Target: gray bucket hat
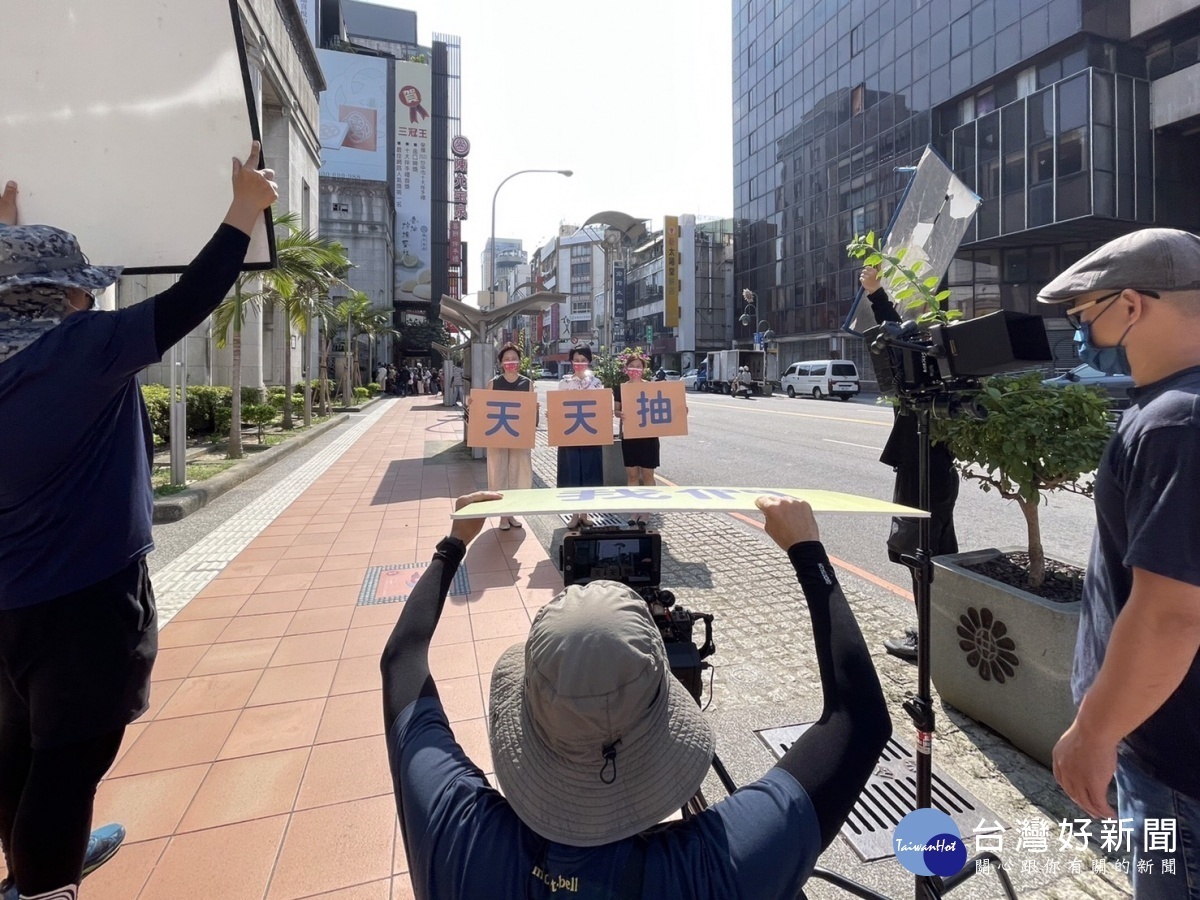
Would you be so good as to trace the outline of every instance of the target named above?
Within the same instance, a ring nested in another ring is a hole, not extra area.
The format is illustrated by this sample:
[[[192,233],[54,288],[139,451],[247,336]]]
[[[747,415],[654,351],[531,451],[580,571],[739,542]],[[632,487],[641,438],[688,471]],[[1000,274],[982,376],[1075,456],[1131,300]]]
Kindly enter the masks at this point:
[[[45,225],[20,225],[0,228],[0,293],[22,286],[36,284],[51,284],[93,291],[103,289],[114,283],[121,274],[123,267],[91,266],[82,252],[75,236],[63,230]]]
[[[683,807],[699,788],[714,756],[714,735],[690,694],[670,672],[665,645],[643,599],[625,585],[598,580],[585,586],[570,586],[537,613],[526,643],[509,648],[495,664],[491,680],[490,739],[495,775],[515,813],[536,833],[558,843],[582,847],[599,846],[641,833]]]
[[[1051,304],[1066,302],[1081,294],[1095,291],[1128,289],[1165,292],[1200,290],[1200,237],[1185,231],[1163,228],[1149,228],[1135,231],[1110,241],[1073,264],[1038,293],[1039,302]]]

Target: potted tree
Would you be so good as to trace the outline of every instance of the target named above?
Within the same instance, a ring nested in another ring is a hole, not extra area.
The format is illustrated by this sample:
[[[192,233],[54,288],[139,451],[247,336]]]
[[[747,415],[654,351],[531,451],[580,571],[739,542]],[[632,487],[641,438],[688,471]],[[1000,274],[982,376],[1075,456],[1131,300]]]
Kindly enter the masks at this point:
[[[931,595],[931,677],[943,700],[1005,736],[1010,742],[1047,766],[1055,743],[1074,718],[1070,679],[1084,573],[1072,561],[1045,560],[1039,513],[1047,494],[1065,491],[1091,495],[1092,478],[1110,435],[1107,400],[1097,391],[1078,385],[1061,388],[1043,384],[1042,372],[1020,375],[983,378],[975,403],[985,416],[934,420],[933,438],[949,445],[963,478],[1018,504],[1026,521],[1027,545],[1016,549],[980,549],[936,558]],[[921,278],[921,263],[906,266],[902,256],[884,254],[871,234],[850,244],[850,254],[878,267],[894,294],[925,321],[949,321],[957,311],[944,309],[951,292],[937,291],[938,278]]]

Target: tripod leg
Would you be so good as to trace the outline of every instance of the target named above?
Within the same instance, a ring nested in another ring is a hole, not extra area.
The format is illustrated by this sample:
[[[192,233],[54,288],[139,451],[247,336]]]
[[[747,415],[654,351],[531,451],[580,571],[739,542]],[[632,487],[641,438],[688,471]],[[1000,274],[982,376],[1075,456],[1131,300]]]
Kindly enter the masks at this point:
[[[712,766],[719,779],[729,794],[733,794],[737,789],[737,786],[729,774],[719,757],[714,753],[712,762]]]
[[[980,873],[975,864],[978,860],[987,860],[994,864],[996,873],[1000,881],[1006,897],[1010,900],[1017,900],[1017,895],[1007,871],[1003,868],[1001,859],[993,853],[985,852],[969,859],[960,872],[943,880],[943,893],[947,893],[974,876]]]

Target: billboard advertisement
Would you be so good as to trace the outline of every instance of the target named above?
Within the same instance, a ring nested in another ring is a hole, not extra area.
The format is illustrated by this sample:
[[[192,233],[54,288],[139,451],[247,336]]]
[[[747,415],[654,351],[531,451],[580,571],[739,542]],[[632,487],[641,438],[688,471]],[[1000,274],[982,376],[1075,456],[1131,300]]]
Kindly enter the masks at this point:
[[[396,301],[431,301],[431,296],[431,142],[432,120],[430,113],[432,98],[431,67],[422,63],[395,61],[395,68],[395,254],[397,273],[394,296]]]
[[[664,216],[664,292],[665,300],[664,323],[665,327],[672,328],[679,326],[680,314],[679,291],[680,286],[679,267],[679,220],[677,216]]]
[[[388,181],[388,110],[387,59],[325,50],[317,50],[327,86],[320,99],[320,138],[322,159],[321,176],[376,181]]]

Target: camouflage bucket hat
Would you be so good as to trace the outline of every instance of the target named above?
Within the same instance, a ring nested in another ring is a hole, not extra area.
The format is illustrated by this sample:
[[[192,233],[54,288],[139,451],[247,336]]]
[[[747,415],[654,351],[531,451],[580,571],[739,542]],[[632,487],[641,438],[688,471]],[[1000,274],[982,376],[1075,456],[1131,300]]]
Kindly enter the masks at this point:
[[[74,235],[60,229],[45,225],[22,225],[0,229],[0,293],[19,287],[35,284],[50,284],[93,291],[103,289],[114,283],[121,274],[123,267],[92,266],[82,252]]]

